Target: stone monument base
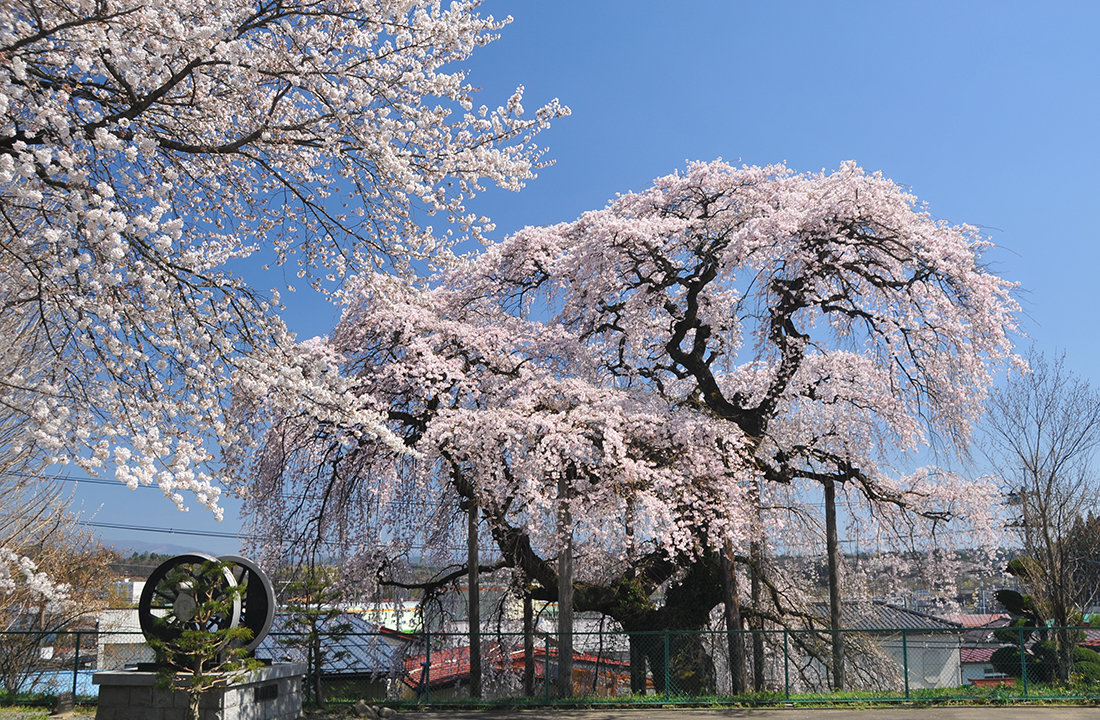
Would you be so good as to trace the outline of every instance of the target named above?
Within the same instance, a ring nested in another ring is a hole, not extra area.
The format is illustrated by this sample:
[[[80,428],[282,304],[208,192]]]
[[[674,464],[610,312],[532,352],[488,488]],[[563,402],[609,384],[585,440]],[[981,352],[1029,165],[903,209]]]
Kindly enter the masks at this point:
[[[204,693],[200,702],[200,720],[297,720],[301,717],[302,683],[306,666],[301,663],[277,663],[244,674],[233,684]],[[188,696],[184,690],[162,690],[155,687],[157,676],[154,672],[123,670],[98,672],[93,675],[93,683],[99,685],[99,697],[96,720],[187,720]]]

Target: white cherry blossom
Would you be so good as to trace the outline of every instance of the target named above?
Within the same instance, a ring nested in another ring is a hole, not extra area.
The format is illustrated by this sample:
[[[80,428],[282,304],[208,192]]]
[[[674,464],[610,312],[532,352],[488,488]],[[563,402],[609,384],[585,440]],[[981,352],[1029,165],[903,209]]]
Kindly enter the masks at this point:
[[[9,325],[35,328],[30,341],[54,358],[39,374],[0,380],[0,403],[33,419],[28,438],[60,462],[75,461],[91,473],[104,466],[103,442],[135,454],[112,453],[119,480],[130,485],[156,483],[181,509],[187,492],[218,514],[220,450],[239,445],[241,433],[225,416],[231,385],[283,391],[305,403],[347,404],[338,395],[316,394],[297,363],[294,341],[280,320],[278,294],[269,286],[252,287],[231,269],[260,254],[326,292],[350,274],[380,269],[409,274],[412,259],[448,264],[452,242],[481,238],[489,222],[466,210],[466,200],[488,183],[518,190],[544,160],[532,137],[569,111],[554,101],[525,114],[520,89],[493,110],[470,113],[475,92],[460,63],[508,22],[477,15],[477,1],[443,4],[421,0],[323,0],[306,5],[250,0],[79,0],[57,4],[13,0],[0,7],[0,311]],[[436,234],[417,220],[428,214],[443,218],[437,225],[460,228],[460,235]],[[377,418],[361,415],[363,426],[378,428]]]

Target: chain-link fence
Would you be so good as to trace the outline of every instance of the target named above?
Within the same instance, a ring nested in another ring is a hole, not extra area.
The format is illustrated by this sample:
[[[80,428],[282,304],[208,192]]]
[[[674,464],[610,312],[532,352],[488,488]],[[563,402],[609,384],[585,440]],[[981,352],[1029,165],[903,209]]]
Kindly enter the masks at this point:
[[[777,629],[756,631],[638,632],[605,631],[573,633],[571,658],[560,656],[555,633],[482,632],[479,652],[471,652],[468,633],[343,633],[325,639],[320,687],[327,702],[386,701],[395,704],[556,703],[646,703],[707,702],[774,703],[974,699],[1100,698],[1100,657],[1081,649],[1100,644],[1100,629],[1007,629],[979,632],[961,627],[946,629],[867,629],[839,631],[837,644],[832,631]],[[91,678],[96,671],[131,668],[154,659],[140,632],[10,632],[0,634],[0,689],[9,701],[73,692],[78,699],[93,700],[98,691]],[[257,651],[257,657],[278,661],[303,662],[311,658],[298,635],[274,632]],[[1072,641],[1075,666],[1059,667],[1065,637]]]
[[[8,632],[0,634],[0,693],[10,700],[56,695],[63,692],[71,692],[75,695],[87,697],[95,693],[91,681],[96,655],[95,634],[80,632]]]

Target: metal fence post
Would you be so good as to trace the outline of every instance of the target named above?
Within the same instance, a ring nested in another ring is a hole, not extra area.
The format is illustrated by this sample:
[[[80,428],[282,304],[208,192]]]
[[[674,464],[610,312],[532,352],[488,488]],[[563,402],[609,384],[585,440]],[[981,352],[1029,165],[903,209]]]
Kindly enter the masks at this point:
[[[1018,629],[1019,652],[1020,654],[1021,674],[1024,697],[1028,697],[1028,677],[1026,660],[1025,647],[1023,628],[1022,627]]]
[[[424,703],[427,704],[430,702],[430,678],[431,656],[431,645],[430,630],[425,626],[425,664],[422,670],[421,678],[424,688]]]
[[[550,692],[550,636],[548,632],[544,636],[544,650],[545,654],[544,663],[544,685],[546,704],[550,705],[551,701]]]
[[[81,632],[76,632],[75,647],[73,666],[73,691],[74,702],[77,695],[78,675],[81,644]]]
[[[789,632],[787,628],[783,628],[784,657],[785,696],[786,700],[790,701],[790,688],[789,665]]]
[[[669,635],[669,631],[666,629],[664,633],[664,666],[665,688],[665,698],[667,702],[670,698],[670,670],[669,666],[670,658]]]
[[[902,633],[903,665],[905,697],[908,701],[910,697],[909,671],[907,647],[907,631],[903,628]]]

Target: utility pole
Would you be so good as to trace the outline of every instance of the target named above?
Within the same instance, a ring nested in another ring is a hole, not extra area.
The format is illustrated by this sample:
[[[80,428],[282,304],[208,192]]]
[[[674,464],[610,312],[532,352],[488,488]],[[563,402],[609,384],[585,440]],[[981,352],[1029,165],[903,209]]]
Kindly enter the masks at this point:
[[[736,566],[732,542],[727,538],[721,558],[721,562],[724,598],[724,614],[726,626],[731,680],[731,695],[743,695],[747,690],[746,664],[744,640],[742,632],[743,626],[740,609]]]
[[[832,670],[834,691],[843,690],[845,685],[844,660],[844,641],[841,631],[842,618],[839,579],[839,548],[837,534],[835,494],[835,482],[831,479],[825,479],[824,487],[827,553],[829,584],[830,626],[832,630]]]

